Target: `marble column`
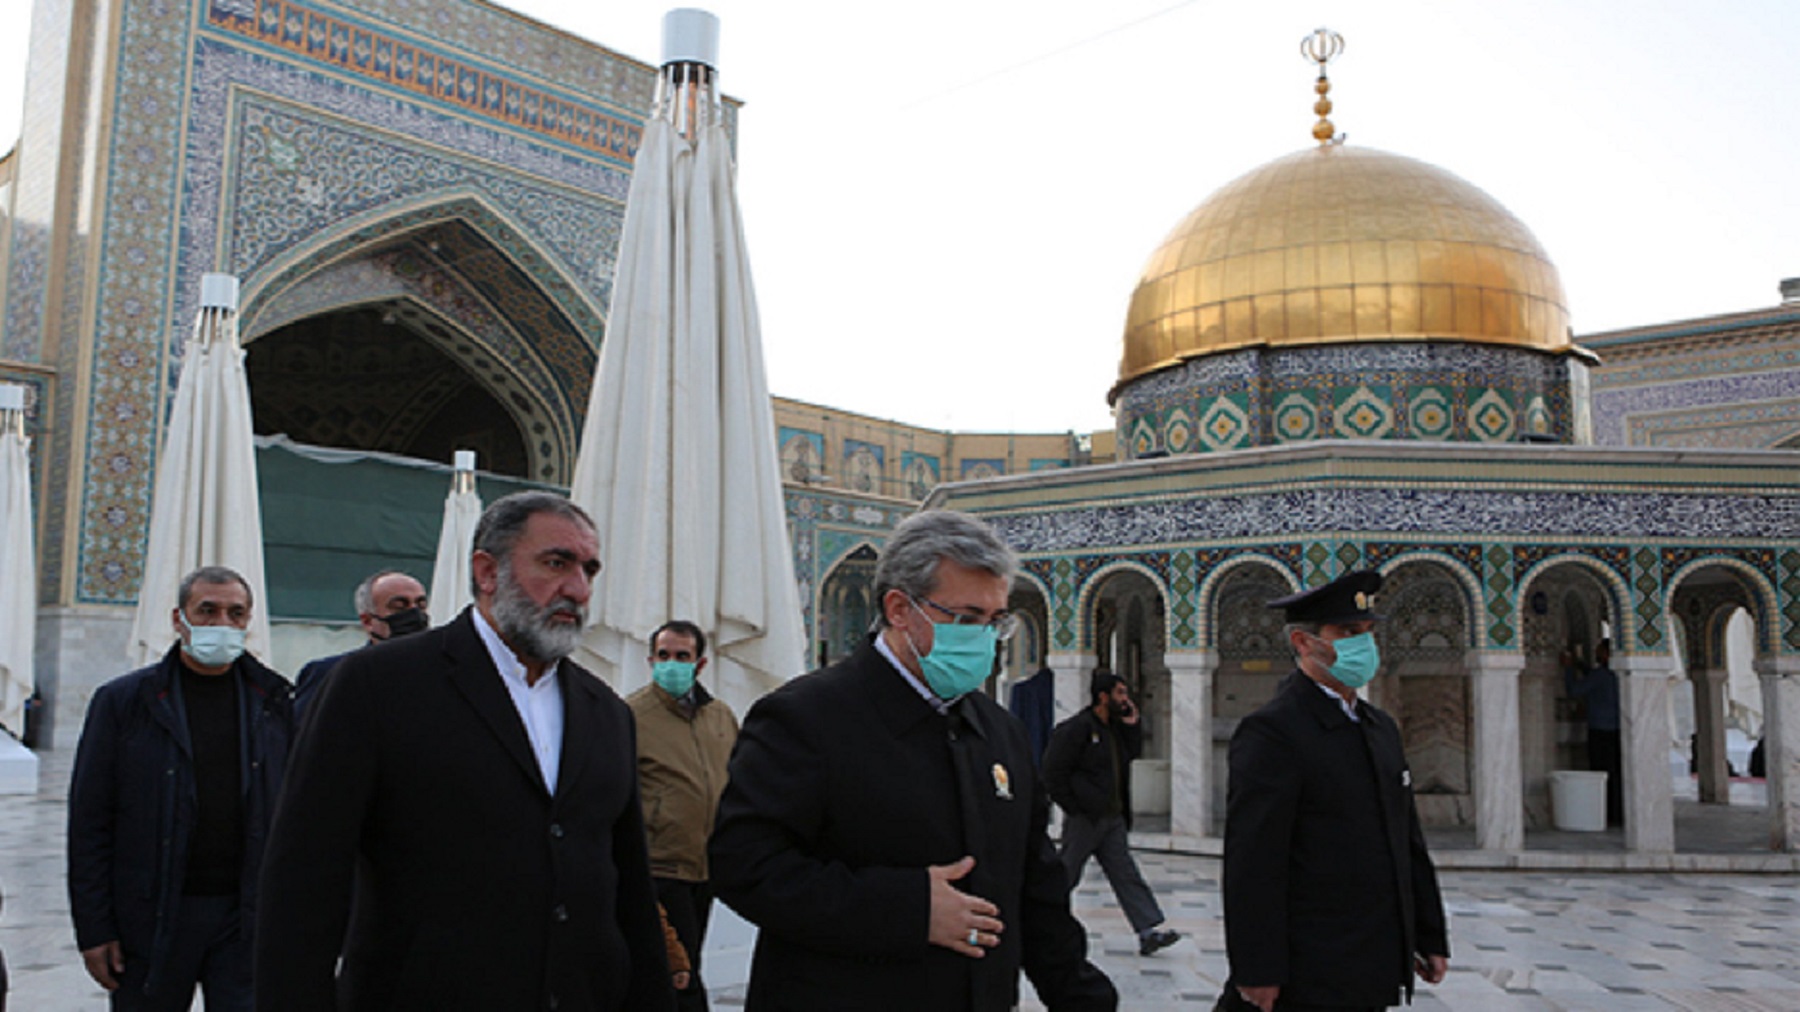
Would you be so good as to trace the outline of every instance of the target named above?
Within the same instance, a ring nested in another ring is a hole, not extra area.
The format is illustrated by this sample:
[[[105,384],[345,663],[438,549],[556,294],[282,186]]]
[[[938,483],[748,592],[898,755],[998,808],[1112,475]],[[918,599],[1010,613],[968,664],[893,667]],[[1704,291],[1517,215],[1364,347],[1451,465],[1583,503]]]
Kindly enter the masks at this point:
[[[1703,802],[1728,804],[1730,787],[1728,761],[1725,751],[1726,709],[1726,686],[1728,671],[1721,669],[1708,669],[1692,673],[1695,709],[1695,740],[1694,751],[1697,756],[1699,799]]]
[[[1477,848],[1490,851],[1518,851],[1524,847],[1524,812],[1520,714],[1520,676],[1526,662],[1522,652],[1472,651],[1467,657],[1467,666],[1470,673],[1474,714],[1474,754]]]
[[[1622,732],[1623,795],[1626,850],[1649,853],[1671,853],[1675,850],[1672,787],[1669,772],[1669,685],[1678,672],[1674,657],[1666,655],[1614,656],[1611,665],[1619,679]]]
[[[1171,833],[1173,837],[1197,840],[1208,835],[1211,827],[1212,673],[1217,665],[1217,653],[1212,651],[1170,652],[1163,659],[1170,672],[1171,719]]]
[[[1800,852],[1800,655],[1781,655],[1771,658],[1757,658],[1753,668],[1760,677],[1763,693],[1763,722],[1768,804],[1772,821],[1770,840],[1773,848],[1789,852]]]
[[[1096,663],[1092,656],[1078,652],[1050,653],[1046,656],[1046,664],[1054,671],[1054,706],[1053,721],[1059,723],[1088,706],[1088,684]]]

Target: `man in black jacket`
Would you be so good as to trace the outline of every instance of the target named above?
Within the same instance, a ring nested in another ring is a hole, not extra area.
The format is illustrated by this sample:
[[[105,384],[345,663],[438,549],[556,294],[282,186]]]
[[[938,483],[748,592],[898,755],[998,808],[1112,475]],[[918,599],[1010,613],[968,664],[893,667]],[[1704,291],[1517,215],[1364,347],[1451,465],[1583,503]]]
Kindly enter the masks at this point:
[[[405,572],[394,570],[380,570],[365,578],[353,591],[353,604],[367,639],[358,649],[423,631],[429,627],[427,591],[418,580]],[[301,668],[295,680],[295,712],[300,716],[330,671],[353,651],[346,651],[310,661]]]
[[[1392,718],[1355,695],[1379,668],[1371,599],[1382,583],[1378,571],[1357,571],[1316,589],[1269,602],[1286,610],[1289,640],[1299,667],[1282,682],[1274,700],[1244,719],[1231,740],[1223,882],[1226,938],[1231,973],[1223,1006],[1263,1010],[1379,1009],[1410,997],[1413,972],[1430,984],[1443,980],[1449,956],[1446,921],[1434,868],[1418,821],[1399,730]]]
[[[1065,813],[1060,854],[1072,888],[1079,884],[1088,856],[1096,856],[1138,939],[1140,955],[1148,956],[1177,942],[1180,933],[1160,927],[1165,917],[1129,852],[1130,804],[1130,764],[1141,754],[1143,737],[1140,717],[1122,677],[1100,668],[1090,680],[1090,707],[1057,725],[1044,755],[1043,776],[1050,796]]]
[[[257,1007],[265,1012],[489,1012],[531,1009],[567,1012],[673,1012],[674,998],[650,874],[635,766],[635,732],[630,710],[606,685],[570,660],[600,562],[595,523],[561,495],[531,490],[500,498],[486,509],[477,527],[470,561],[475,604],[447,625],[352,653],[326,679],[305,720],[270,837],[256,950]]]
[[[1065,873],[1047,836],[1048,806],[1021,723],[978,690],[992,672],[995,646],[1017,623],[1006,609],[1016,564],[1013,554],[984,523],[963,514],[933,510],[901,523],[884,548],[874,580],[881,630],[846,662],[794,680],[755,703],[742,725],[709,849],[713,882],[720,897],[760,928],[746,1002],[746,1011],[815,1012],[1007,1012],[1018,1003],[1018,974],[1023,969],[1050,1010],[1105,1012],[1118,1004],[1111,982],[1086,959],[1087,937],[1070,910]]]
[[[69,797],[68,886],[77,939],[88,973],[110,993],[112,1008],[126,1010],[187,1010],[199,985],[209,1010],[244,1010],[251,1008],[252,932],[263,846],[283,774],[292,728],[290,684],[242,650],[253,604],[249,587],[239,574],[223,567],[204,567],[183,578],[172,620],[179,640],[159,662],[101,685],[90,704],[75,758]]]

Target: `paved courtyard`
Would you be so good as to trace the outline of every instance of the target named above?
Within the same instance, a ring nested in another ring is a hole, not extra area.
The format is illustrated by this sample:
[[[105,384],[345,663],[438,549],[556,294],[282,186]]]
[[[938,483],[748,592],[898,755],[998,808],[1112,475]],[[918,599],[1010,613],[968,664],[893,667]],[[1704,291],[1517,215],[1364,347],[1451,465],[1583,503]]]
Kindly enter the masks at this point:
[[[1443,874],[1455,951],[1450,975],[1442,985],[1420,990],[1414,1008],[1463,1012],[1562,1010],[1625,1012],[1674,1009],[1800,1011],[1800,878],[1791,875],[1606,873],[1448,870]],[[12,1012],[60,1012],[105,1008],[103,994],[82,971],[69,924],[63,877],[64,800],[70,752],[45,754],[39,794],[0,797],[0,942],[13,976]],[[1125,1010],[1207,1009],[1218,994],[1226,969],[1215,858],[1141,852],[1139,860],[1173,925],[1189,937],[1150,959],[1137,956],[1135,942],[1103,879],[1092,865],[1076,894],[1077,911],[1089,928],[1093,955],[1120,987]],[[717,1009],[741,1006],[752,931],[722,908],[708,944],[707,966]]]

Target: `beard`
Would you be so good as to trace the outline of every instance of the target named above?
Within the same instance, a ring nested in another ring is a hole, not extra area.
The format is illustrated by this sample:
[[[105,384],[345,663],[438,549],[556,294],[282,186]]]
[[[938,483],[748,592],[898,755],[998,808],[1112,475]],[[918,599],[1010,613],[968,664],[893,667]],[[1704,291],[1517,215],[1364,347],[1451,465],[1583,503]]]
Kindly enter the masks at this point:
[[[497,631],[518,651],[547,664],[569,656],[580,640],[586,616],[586,608],[567,597],[556,598],[541,606],[537,605],[515,581],[510,563],[503,562],[498,569],[498,584],[492,604]],[[576,621],[571,624],[551,621],[554,616],[572,616]]]

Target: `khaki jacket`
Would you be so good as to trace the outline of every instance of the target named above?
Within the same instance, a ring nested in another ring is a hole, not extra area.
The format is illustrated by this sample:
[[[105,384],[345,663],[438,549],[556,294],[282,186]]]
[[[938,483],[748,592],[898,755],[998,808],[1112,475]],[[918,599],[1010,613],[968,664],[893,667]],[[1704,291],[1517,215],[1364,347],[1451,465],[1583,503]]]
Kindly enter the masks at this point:
[[[731,710],[696,684],[694,693],[699,705],[690,720],[675,697],[652,683],[631,694],[627,701],[637,721],[638,769],[652,874],[656,877],[695,882],[708,880],[707,843],[713,827],[718,801],[726,782],[727,766],[739,727]]]

